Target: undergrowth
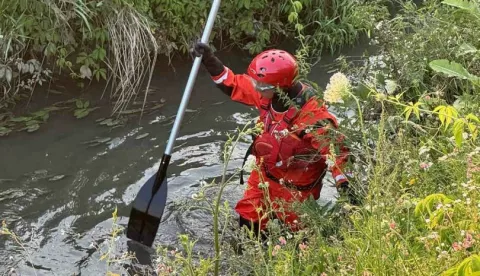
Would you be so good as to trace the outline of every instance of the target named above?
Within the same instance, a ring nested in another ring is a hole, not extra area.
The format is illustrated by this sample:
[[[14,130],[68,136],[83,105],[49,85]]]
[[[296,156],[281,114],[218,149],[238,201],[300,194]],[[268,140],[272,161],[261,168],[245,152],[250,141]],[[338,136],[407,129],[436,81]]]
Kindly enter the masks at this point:
[[[444,94],[424,92],[413,101],[409,94],[411,87],[403,85],[394,75],[387,75],[388,79],[376,78],[380,72],[372,69],[360,78],[356,75],[351,80],[341,72],[336,72],[325,89],[318,88],[318,96],[327,102],[342,121],[339,131],[346,136],[356,161],[350,166],[356,176],[350,180],[361,198],[361,204],[353,205],[341,198],[323,207],[313,200],[298,204],[303,229],[293,233],[276,220],[267,225],[269,236],[266,242],[261,242],[249,231],[235,231],[229,234],[232,240],[214,238],[215,247],[222,246],[221,255],[196,256],[204,265],[188,270],[180,263],[175,262],[176,256],[167,254],[159,258],[158,271],[161,275],[182,274],[193,275],[217,272],[218,261],[223,262],[222,273],[244,275],[473,275],[480,273],[479,240],[480,205],[478,199],[480,188],[480,146],[478,142],[479,113],[478,92],[478,76],[461,64],[449,60],[450,56],[439,55],[432,58],[426,57],[428,73],[450,81],[462,79],[468,86],[457,87],[457,94],[468,94],[474,100],[453,106]],[[442,5],[468,10],[464,2],[445,1]],[[224,217],[213,214],[213,220],[220,220],[226,225],[229,218],[234,228],[234,217]],[[302,64],[305,73],[309,71],[309,64]],[[242,136],[247,134],[238,130],[237,135]],[[299,56],[301,64],[307,60]],[[299,37],[306,46],[304,36]],[[454,13],[448,7],[445,12]],[[225,185],[223,181],[213,185]],[[386,67],[392,64],[385,60]],[[452,19],[450,25],[458,23]],[[229,203],[224,201],[225,210]],[[219,227],[218,231],[229,228]],[[189,239],[183,234],[182,240]]]

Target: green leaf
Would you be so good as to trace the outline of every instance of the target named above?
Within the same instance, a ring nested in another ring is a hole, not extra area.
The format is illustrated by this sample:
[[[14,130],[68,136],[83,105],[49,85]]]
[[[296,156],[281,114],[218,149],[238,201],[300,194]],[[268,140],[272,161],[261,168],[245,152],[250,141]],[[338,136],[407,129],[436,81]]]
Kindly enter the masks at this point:
[[[474,46],[471,45],[471,44],[463,43],[459,48],[459,53],[456,55],[461,56],[466,54],[475,53],[478,51]]]
[[[299,1],[294,1],[293,3],[293,7],[294,7],[296,12],[300,12],[301,11],[303,7],[302,8],[302,3]]]
[[[8,83],[10,83],[12,79],[12,69],[9,67],[7,67],[5,73],[5,78]]]
[[[453,267],[451,268],[446,271],[442,273],[442,276],[452,276],[456,275],[457,270],[456,267]]]
[[[440,59],[442,60],[435,60],[429,63],[429,65],[434,71],[438,72],[443,73],[450,77],[456,77],[462,79],[472,79],[472,75],[460,64],[455,62],[451,62],[445,59]]]
[[[458,113],[456,109],[452,106],[447,106],[446,109],[446,115],[447,113],[446,120],[446,125],[448,126],[454,119],[458,118]]]
[[[42,117],[42,119],[45,123],[47,121],[49,117],[49,113],[45,113]]]
[[[15,117],[10,119],[10,121],[15,122],[22,122],[29,121],[33,119],[32,117],[27,117],[24,116],[20,117]]]
[[[453,131],[455,139],[457,146],[461,146],[461,145],[463,141],[463,136],[464,128],[465,124],[463,120],[459,119],[460,120],[456,120],[453,126]]]
[[[48,111],[44,109],[33,113],[32,114],[33,116],[38,117],[44,117],[46,113],[47,115],[48,113]]]
[[[444,125],[445,121],[445,108],[447,107],[443,106],[438,106],[432,111],[434,112],[438,112],[439,120],[440,120],[442,125]]]
[[[438,112],[438,115],[441,122],[444,127],[445,125],[445,129],[449,126],[454,119],[458,118],[458,111],[452,106],[446,106],[440,105],[442,106],[438,106],[432,111],[434,112]]]
[[[405,112],[405,119],[408,120],[413,110],[413,107],[405,107],[404,114]]]
[[[85,52],[81,52],[77,57],[76,62],[77,64],[84,63],[85,59],[88,57],[86,53]]]
[[[293,21],[295,21],[298,17],[298,13],[294,12],[291,12],[288,17],[288,21],[291,23],[293,23]]]
[[[78,109],[82,109],[83,108],[83,104],[81,100],[76,100],[76,106]]]
[[[471,256],[472,260],[471,265],[472,272],[480,272],[480,256],[476,255],[472,255],[474,256]]]
[[[466,119],[475,121],[479,123],[480,123],[480,119],[475,115],[471,113],[467,115],[466,118]]]
[[[353,93],[358,96],[360,99],[365,100],[367,99],[370,92],[370,88],[364,84],[363,83],[359,83],[357,87],[354,88],[355,92]]]
[[[459,266],[457,270],[457,275],[460,276],[470,276],[467,270],[471,262],[471,258],[468,258],[463,261],[462,262]]]
[[[34,125],[29,125],[27,128],[27,132],[33,132],[39,129],[40,127],[40,125],[38,124],[32,124]]]
[[[474,1],[458,0],[445,0],[441,2],[447,5],[466,10],[473,12],[476,10],[477,6],[476,6]]]
[[[109,125],[113,123],[113,119],[109,118],[106,119],[98,123],[101,125]]]
[[[419,107],[423,104],[420,102],[418,102],[413,105],[413,110],[418,120],[419,118],[420,120],[420,111]]]
[[[11,131],[12,130],[6,127],[0,126],[0,136],[7,136]]]
[[[93,107],[95,108],[90,108],[78,109],[74,111],[74,116],[78,119],[84,118],[85,117],[92,111],[99,108],[100,107]]]
[[[99,69],[100,76],[105,80],[106,80],[106,70],[104,68],[100,68],[102,69]]]
[[[31,120],[26,122],[26,126],[29,126],[41,123],[40,121],[36,120]]]
[[[85,101],[87,102],[84,102],[83,107],[84,108],[88,108],[90,104],[89,101]]]
[[[79,110],[75,110],[74,115],[77,119],[80,119],[86,117],[89,113],[88,109],[77,109]]]

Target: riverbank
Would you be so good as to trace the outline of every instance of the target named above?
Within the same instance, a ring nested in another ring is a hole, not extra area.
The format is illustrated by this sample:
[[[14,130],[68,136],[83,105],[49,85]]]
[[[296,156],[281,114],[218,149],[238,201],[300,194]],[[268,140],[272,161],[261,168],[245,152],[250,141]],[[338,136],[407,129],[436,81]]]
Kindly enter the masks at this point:
[[[2,30],[0,37],[0,51],[5,54],[0,57],[0,83],[3,93],[0,103],[0,110],[8,111],[20,101],[25,101],[25,95],[39,94],[48,96],[58,90],[47,91],[51,80],[70,79],[78,86],[75,90],[81,90],[89,85],[107,82],[108,89],[98,89],[97,99],[102,97],[114,103],[112,110],[114,114],[131,108],[132,98],[141,99],[149,88],[145,87],[152,73],[151,68],[158,62],[168,62],[179,56],[186,58],[192,43],[200,36],[211,1],[203,0],[193,4],[188,1],[145,0],[139,1],[78,1],[74,3],[60,1],[59,3],[39,0],[30,3],[26,0],[21,0],[13,3],[3,3],[0,7],[3,15],[0,19]],[[248,0],[240,0],[233,3],[223,1],[211,36],[212,44],[219,50],[242,48],[252,55],[258,53],[263,49],[284,41],[295,41],[297,33],[295,26],[302,25],[306,40],[310,48],[308,53],[314,58],[327,51],[336,52],[343,47],[353,45],[361,34],[369,32],[373,27],[372,22],[386,14],[385,1],[321,0],[296,1],[281,3],[273,1],[255,2]]]

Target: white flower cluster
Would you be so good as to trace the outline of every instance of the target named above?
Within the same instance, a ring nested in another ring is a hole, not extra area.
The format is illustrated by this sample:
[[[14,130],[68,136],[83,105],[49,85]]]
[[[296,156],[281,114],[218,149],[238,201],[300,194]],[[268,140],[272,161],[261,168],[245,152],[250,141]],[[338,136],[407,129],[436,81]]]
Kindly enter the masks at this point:
[[[339,103],[343,102],[343,98],[347,95],[351,88],[351,86],[350,82],[346,76],[342,73],[338,72],[333,75],[330,79],[330,81],[326,88],[325,92],[324,93],[324,99],[326,102],[333,103]]]

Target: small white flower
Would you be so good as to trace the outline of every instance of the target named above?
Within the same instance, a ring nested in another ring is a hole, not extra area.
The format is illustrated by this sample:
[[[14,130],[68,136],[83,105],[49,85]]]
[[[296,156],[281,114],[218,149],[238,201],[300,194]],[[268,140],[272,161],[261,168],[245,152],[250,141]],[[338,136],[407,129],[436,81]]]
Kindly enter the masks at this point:
[[[448,156],[449,155],[445,155],[443,156],[438,158],[439,161],[443,161],[447,160]]]
[[[247,171],[252,171],[254,167],[256,164],[256,157],[253,155],[249,155],[245,163],[244,169]]]
[[[430,150],[428,147],[422,146],[419,150],[419,155],[422,155]]]
[[[396,82],[392,80],[386,80],[385,83],[385,89],[387,92],[387,94],[393,94],[397,88],[398,86]]]

